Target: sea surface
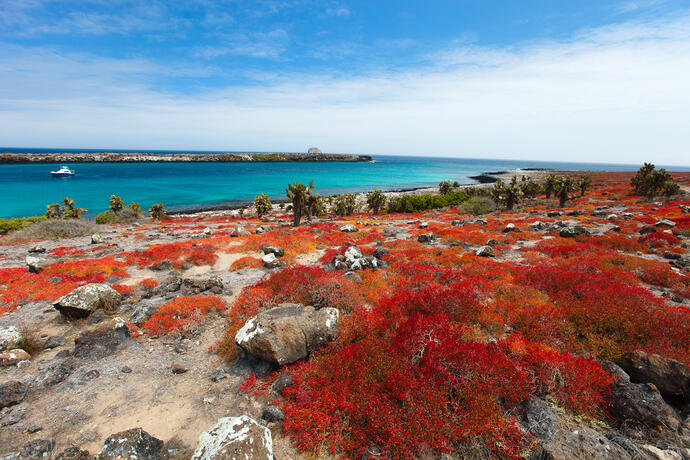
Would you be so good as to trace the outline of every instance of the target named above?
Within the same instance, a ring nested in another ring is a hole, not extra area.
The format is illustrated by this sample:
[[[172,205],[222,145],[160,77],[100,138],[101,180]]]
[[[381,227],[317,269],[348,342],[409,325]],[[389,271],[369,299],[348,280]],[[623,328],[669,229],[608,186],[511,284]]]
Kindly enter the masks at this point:
[[[492,160],[374,155],[372,163],[342,162],[255,163],[138,163],[66,164],[77,173],[73,177],[53,178],[49,172],[60,167],[54,164],[0,165],[0,218],[19,217],[44,214],[47,204],[58,202],[65,196],[74,199],[77,206],[89,209],[87,215],[92,217],[107,209],[110,195],[120,195],[126,202],[137,201],[146,209],[153,203],[164,203],[168,210],[178,211],[236,205],[247,203],[260,193],[266,193],[274,200],[285,200],[285,187],[294,180],[306,183],[313,179],[316,191],[324,195],[351,192],[368,191],[378,187],[384,190],[397,190],[433,186],[446,179],[466,184],[475,182],[468,177],[486,172],[520,168],[552,168],[576,170],[634,171],[641,165],[601,164],[546,162],[511,160]],[[0,152],[86,152],[89,150],[13,149],[0,147]],[[688,169],[668,167],[670,171]]]

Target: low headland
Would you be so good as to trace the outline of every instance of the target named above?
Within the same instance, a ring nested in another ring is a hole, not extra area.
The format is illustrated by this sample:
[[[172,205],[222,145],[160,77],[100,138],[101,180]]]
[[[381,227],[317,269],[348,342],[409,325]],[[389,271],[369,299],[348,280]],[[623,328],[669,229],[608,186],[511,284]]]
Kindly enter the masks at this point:
[[[45,215],[4,228],[0,243],[0,458],[80,458],[221,459],[232,451],[237,457],[259,459],[445,458],[450,459],[684,459],[690,450],[690,172],[667,172],[646,164],[638,172],[512,171],[485,174],[498,181],[466,187],[451,179],[422,190],[320,196],[317,184],[287,183],[286,202],[275,204],[264,193],[243,208],[169,216],[162,203],[145,210],[114,195],[95,223],[69,197],[49,206]]]
[[[0,164],[51,164],[74,163],[183,163],[202,162],[206,163],[253,162],[372,162],[372,157],[368,155],[351,155],[347,154],[315,153],[172,153],[98,152],[71,152],[27,153],[4,152],[0,154]]]

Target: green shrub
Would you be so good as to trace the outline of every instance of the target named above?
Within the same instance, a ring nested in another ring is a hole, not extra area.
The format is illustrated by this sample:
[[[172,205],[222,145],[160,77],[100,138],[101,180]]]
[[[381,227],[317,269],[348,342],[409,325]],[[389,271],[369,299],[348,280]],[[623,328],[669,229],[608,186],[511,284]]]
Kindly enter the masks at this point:
[[[166,211],[163,203],[156,203],[158,204],[153,204],[149,209],[149,213],[152,219],[157,220],[159,220],[163,218],[167,213],[167,211]]]
[[[487,197],[481,196],[476,196],[470,198],[462,204],[462,209],[465,213],[474,215],[478,215],[487,214],[495,210],[496,206],[495,202],[491,199]]]
[[[452,192],[454,188],[452,183],[450,181],[444,180],[439,183],[439,192],[442,194],[448,194]]]
[[[334,210],[337,215],[342,216],[348,216],[354,213],[356,209],[356,194],[340,194],[335,199],[334,206]]]
[[[52,239],[80,237],[90,235],[98,231],[98,227],[92,222],[82,219],[44,219],[36,222],[10,235],[10,239],[17,240]]]
[[[635,194],[641,195],[651,199],[660,194],[668,196],[674,195],[679,193],[680,189],[679,185],[673,181],[671,175],[663,168],[656,170],[654,165],[650,163],[645,163],[631,180],[631,184]]]
[[[96,224],[107,224],[113,222],[117,217],[113,211],[109,210],[107,210],[97,215],[95,219]]]
[[[381,190],[378,188],[371,192],[366,195],[366,200],[369,208],[374,214],[378,214],[380,210],[384,208],[387,200],[386,197]]]
[[[390,198],[388,202],[388,212],[417,212],[429,209],[436,209],[444,207],[459,205],[469,199],[469,195],[463,190],[457,190],[447,194],[432,194],[410,195],[402,195]]]
[[[25,227],[35,222],[41,221],[47,218],[44,216],[34,216],[32,217],[22,218],[0,219],[0,235],[4,235],[12,232],[20,230]]]
[[[256,213],[259,218],[263,217],[266,214],[271,211],[272,205],[270,199],[267,194],[263,193],[254,197],[254,206]]]
[[[112,212],[116,214],[120,212],[124,207],[124,202],[121,197],[120,197],[116,195],[111,195],[109,202],[109,208]]]

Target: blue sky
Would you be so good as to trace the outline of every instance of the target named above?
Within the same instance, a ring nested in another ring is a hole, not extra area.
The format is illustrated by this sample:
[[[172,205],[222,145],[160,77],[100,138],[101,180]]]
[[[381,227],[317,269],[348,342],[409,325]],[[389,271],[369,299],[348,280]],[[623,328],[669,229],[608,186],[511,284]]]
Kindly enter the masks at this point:
[[[36,147],[249,150],[301,151],[314,144],[326,151],[363,153],[626,162],[652,161],[665,164],[690,164],[690,2],[669,0],[573,1],[540,0],[524,1],[310,1],[304,0],[143,2],[112,0],[0,0],[0,145]]]

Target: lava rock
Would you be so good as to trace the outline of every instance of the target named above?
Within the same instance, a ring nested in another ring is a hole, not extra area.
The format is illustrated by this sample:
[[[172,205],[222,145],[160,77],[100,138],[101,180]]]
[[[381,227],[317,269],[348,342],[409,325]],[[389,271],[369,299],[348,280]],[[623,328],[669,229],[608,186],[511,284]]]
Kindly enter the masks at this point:
[[[280,262],[274,253],[270,253],[265,255],[262,257],[262,262],[265,268],[271,269],[279,267],[281,264]]]
[[[25,408],[20,406],[14,408],[10,410],[8,414],[2,418],[1,423],[2,426],[9,426],[13,425],[17,423],[23,419],[25,414]]]
[[[481,247],[476,251],[476,255],[480,257],[495,257],[495,253],[492,247],[487,245]]]
[[[353,233],[358,231],[357,227],[352,224],[347,224],[340,227],[340,231],[348,233]]]
[[[45,340],[44,345],[44,349],[51,349],[56,348],[65,344],[66,343],[66,339],[62,336],[50,336]]]
[[[103,237],[98,233],[96,233],[91,236],[91,244],[95,245],[99,245],[104,243]]]
[[[77,288],[68,294],[58,299],[53,305],[61,313],[70,318],[84,318],[88,316],[98,309],[102,309],[106,312],[114,312],[120,304],[122,298],[120,294],[108,285],[104,284],[92,283]]]
[[[53,440],[39,439],[30,441],[23,445],[20,450],[20,457],[23,459],[42,459],[48,457],[53,448],[55,444]]]
[[[27,268],[30,273],[38,274],[42,271],[45,264],[45,261],[35,256],[26,256],[25,261]]]
[[[434,238],[434,234],[432,233],[422,233],[424,234],[420,234],[417,238],[417,241],[421,243],[429,243],[433,242]]]
[[[235,336],[235,343],[248,353],[256,357],[281,365],[290,364],[306,357],[310,352],[323,346],[328,342],[334,340],[338,331],[338,321],[339,313],[337,309],[328,307],[317,310],[310,306],[305,307],[300,304],[287,304],[262,312],[248,320]]]
[[[164,445],[163,441],[153,437],[141,428],[135,428],[110,435],[105,441],[103,449],[93,458],[96,460],[115,460],[126,459],[149,460],[163,460],[167,458],[167,452],[163,449]]]
[[[101,359],[118,351],[129,341],[129,332],[124,322],[119,318],[115,319],[99,325],[86,331],[81,333],[75,340],[74,357],[81,358]]]
[[[18,329],[14,326],[0,326],[0,351],[13,347],[16,344],[20,342],[21,338],[21,334]]]
[[[66,449],[56,456],[56,460],[90,460],[91,456],[89,452],[85,450],[82,450],[78,448],[73,446]]]
[[[188,372],[188,368],[185,367],[179,363],[174,363],[171,369],[173,374],[182,374]]]
[[[289,386],[293,384],[293,378],[291,374],[287,373],[283,373],[277,378],[276,378],[271,386],[271,390],[275,393],[281,395],[283,394],[283,390]]]
[[[0,409],[7,407],[13,406],[22,402],[26,396],[28,389],[26,385],[18,381],[11,381],[0,384]]]
[[[22,361],[31,359],[31,356],[25,351],[21,349],[13,349],[6,352],[0,353],[0,367],[2,367],[14,365]]]
[[[280,248],[270,244],[261,244],[260,249],[265,255],[272,254],[279,258],[284,256],[285,252],[283,248]]]
[[[197,447],[191,460],[213,460],[240,459],[273,460],[273,449],[271,431],[262,426],[250,417],[244,415],[237,417],[228,417],[222,418],[212,427],[208,431],[203,433],[199,438]]]
[[[654,354],[649,354],[643,351],[638,350],[626,354],[621,362],[621,366],[634,382],[651,383],[655,385],[662,395],[678,400],[686,402],[690,402],[690,368],[679,361]]]
[[[284,419],[285,415],[283,411],[279,408],[275,406],[268,406],[263,409],[262,414],[262,419],[263,419],[269,422],[280,422]]]

